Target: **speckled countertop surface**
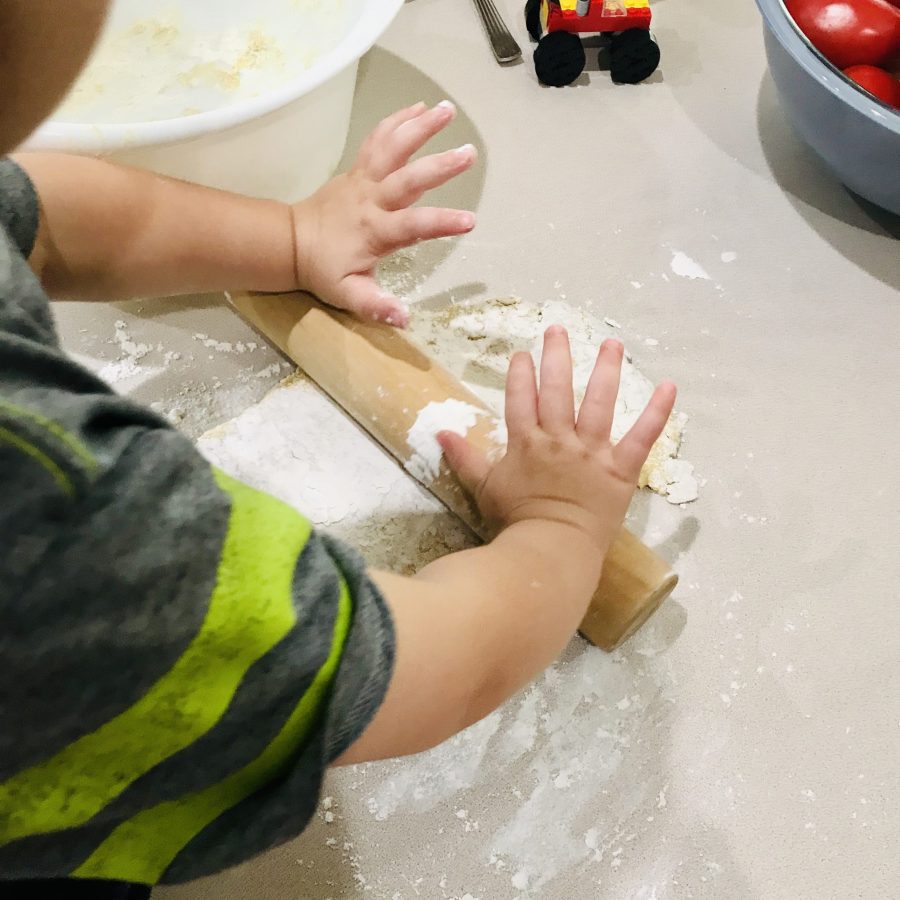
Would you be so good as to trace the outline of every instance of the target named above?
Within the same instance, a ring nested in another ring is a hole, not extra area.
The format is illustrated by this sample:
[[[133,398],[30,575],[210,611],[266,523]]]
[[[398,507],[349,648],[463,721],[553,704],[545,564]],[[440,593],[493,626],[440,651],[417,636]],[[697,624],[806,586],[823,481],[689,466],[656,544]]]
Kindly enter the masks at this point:
[[[451,745],[417,759],[341,772],[330,777],[320,816],[300,840],[240,869],[199,884],[157,892],[162,900],[334,898],[655,898],[791,898],[900,897],[900,670],[897,437],[900,432],[900,262],[898,221],[859,204],[824,173],[789,131],[766,71],[758,16],[750,3],[660,0],[653,5],[663,68],[647,85],[616,88],[601,71],[566,91],[543,90],[528,64],[500,70],[491,58],[472,6],[464,0],[412,0],[361,70],[351,147],[378,118],[401,103],[450,97],[461,109],[446,146],[472,141],[482,153],[480,170],[442,192],[443,200],[477,208],[480,226],[468,240],[423,247],[415,258],[422,299],[508,294],[594,305],[619,323],[645,373],[677,380],[690,421],[685,451],[706,483],[697,502],[682,510],[653,497],[639,507],[634,524],[678,564],[682,586],[639,637],[611,658],[575,640],[560,665],[531,690]],[[147,345],[125,389],[175,415],[193,436],[256,400],[281,376],[277,357],[214,300],[60,307],[65,344],[85,356],[116,363],[124,340]],[[518,0],[498,4],[525,44]],[[709,278],[686,278],[679,253],[707,272]]]

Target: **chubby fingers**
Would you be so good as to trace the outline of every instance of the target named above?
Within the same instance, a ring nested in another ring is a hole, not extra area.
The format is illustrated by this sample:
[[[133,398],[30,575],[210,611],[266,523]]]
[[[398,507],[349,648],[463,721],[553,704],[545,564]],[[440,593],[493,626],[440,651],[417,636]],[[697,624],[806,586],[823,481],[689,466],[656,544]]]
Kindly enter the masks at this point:
[[[477,497],[478,490],[490,472],[491,464],[483,453],[473,448],[465,438],[451,431],[442,431],[437,434],[437,440],[443,451],[448,464],[466,490]]]
[[[614,448],[614,456],[623,473],[629,480],[636,481],[653,445],[663,431],[673,409],[677,391],[673,382],[666,381],[657,386],[648,404],[638,419],[629,431]]]
[[[377,145],[403,123],[419,116],[428,108],[424,102],[419,102],[410,106],[397,111],[383,119],[367,137],[363,143],[359,154],[360,162],[365,162],[364,158],[370,153],[373,146]]]
[[[453,104],[448,101],[443,101],[436,106],[400,119],[393,127],[377,128],[366,144],[365,153],[361,154],[360,161],[369,175],[380,182],[390,174],[408,163],[413,154],[423,147],[425,143],[446,127],[456,115],[456,110]]]
[[[575,423],[572,361],[567,331],[561,325],[552,325],[545,332],[540,372],[540,387],[538,397],[538,410],[540,426],[549,434],[560,436],[572,431]]]
[[[381,185],[382,202],[386,210],[398,210],[410,206],[417,201],[428,191],[438,187],[470,168],[476,160],[477,152],[470,143],[459,148],[421,158],[398,169],[386,177]]]
[[[350,311],[363,320],[383,323],[402,329],[408,325],[410,316],[408,307],[400,300],[380,287],[374,278],[368,275],[356,274],[347,277],[340,282],[331,296],[320,298],[333,306]]]
[[[530,354],[518,351],[511,359],[506,383],[505,398],[505,416],[510,444],[521,440],[527,433],[537,427],[538,423],[537,389],[534,362]]]
[[[421,241],[468,233],[475,225],[475,215],[468,211],[440,208],[416,207],[395,212],[383,214],[385,218],[379,223],[375,237],[375,245],[378,255],[383,256]]]
[[[580,437],[590,443],[603,443],[609,440],[619,385],[621,368],[624,351],[622,343],[616,340],[605,340],[601,346],[578,414],[576,430]]]
[[[357,156],[357,165],[368,172],[372,166],[375,152],[383,143],[386,138],[405,122],[417,117],[426,111],[427,107],[425,103],[421,102],[397,111],[380,122],[364,141]]]

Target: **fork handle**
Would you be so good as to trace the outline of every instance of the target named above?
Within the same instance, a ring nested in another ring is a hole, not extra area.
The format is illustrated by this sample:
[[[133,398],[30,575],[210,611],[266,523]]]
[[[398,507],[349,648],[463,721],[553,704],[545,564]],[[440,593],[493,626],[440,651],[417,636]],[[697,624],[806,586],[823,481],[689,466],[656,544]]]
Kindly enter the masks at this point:
[[[490,42],[493,53],[499,63],[509,63],[518,59],[522,56],[521,48],[512,36],[492,0],[473,0],[479,12]]]

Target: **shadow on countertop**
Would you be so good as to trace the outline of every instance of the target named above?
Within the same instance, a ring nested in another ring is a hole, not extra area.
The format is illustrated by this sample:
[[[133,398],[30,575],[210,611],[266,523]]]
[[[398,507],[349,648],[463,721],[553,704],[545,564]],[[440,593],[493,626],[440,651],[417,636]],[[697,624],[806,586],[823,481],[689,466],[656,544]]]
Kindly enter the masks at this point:
[[[794,131],[779,103],[775,86],[767,71],[762,78],[758,95],[757,120],[762,149],[771,174],[797,211],[820,236],[847,258],[873,276],[894,289],[900,290],[900,248],[888,242],[859,241],[855,234],[860,231],[887,238],[900,239],[900,217],[880,208],[849,191],[831,174],[815,154]]]

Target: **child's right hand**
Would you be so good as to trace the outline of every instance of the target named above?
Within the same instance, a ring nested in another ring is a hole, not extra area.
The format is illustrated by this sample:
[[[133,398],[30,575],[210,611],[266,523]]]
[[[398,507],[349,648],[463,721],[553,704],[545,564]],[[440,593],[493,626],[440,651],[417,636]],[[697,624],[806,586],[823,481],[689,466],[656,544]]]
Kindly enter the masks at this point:
[[[484,516],[506,527],[523,520],[546,520],[568,524],[586,536],[605,554],[620,528],[637,483],[641,468],[671,414],[676,394],[675,386],[669,381],[658,386],[645,410],[627,435],[614,446],[610,437],[624,346],[611,339],[602,345],[576,421],[572,376],[572,363],[567,334],[560,325],[546,330],[538,391],[532,359],[527,353],[516,354],[511,361],[506,390],[506,419],[510,438],[506,455],[495,466],[454,432],[443,432],[438,437],[451,467],[474,496]]]
[[[494,466],[457,435],[445,432],[438,436],[450,464],[477,499],[484,513],[505,527],[491,543],[441,557],[411,578],[383,572],[371,572],[390,609],[397,638],[396,666],[384,704],[367,730],[339,762],[343,764],[423,751],[484,717],[551,663],[570,639],[595,592],[604,558],[622,523],[642,465],[670,415],[675,397],[674,384],[662,383],[630,432],[614,447],[610,435],[623,351],[619,341],[604,342],[576,421],[568,338],[563,328],[553,327],[546,332],[539,392],[530,356],[520,353],[513,358],[507,383],[506,418],[509,430],[508,452]]]

